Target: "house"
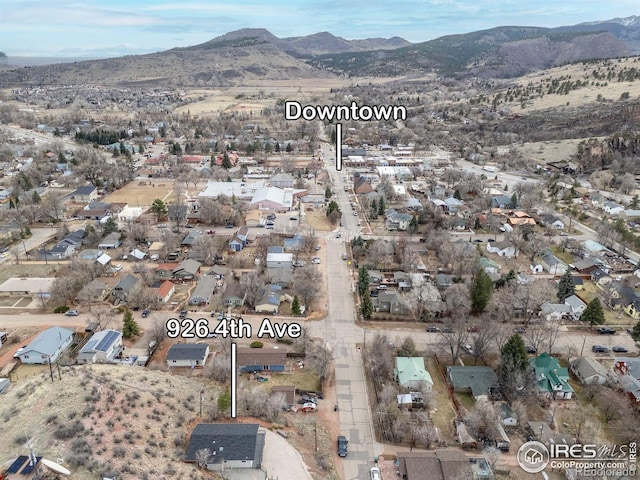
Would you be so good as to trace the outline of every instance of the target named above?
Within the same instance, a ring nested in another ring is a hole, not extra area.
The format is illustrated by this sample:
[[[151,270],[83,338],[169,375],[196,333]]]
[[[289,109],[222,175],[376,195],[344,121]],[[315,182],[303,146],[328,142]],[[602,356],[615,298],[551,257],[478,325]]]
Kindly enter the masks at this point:
[[[305,245],[306,241],[305,237],[299,234],[295,234],[292,238],[285,238],[283,241],[283,246],[285,250],[290,252],[293,251],[299,251],[303,249]]]
[[[410,275],[402,271],[397,271],[393,273],[393,281],[397,287],[399,291],[404,292],[411,290],[412,286],[412,280]]]
[[[189,280],[194,280],[199,273],[200,273],[201,263],[195,260],[191,259],[185,259],[177,265],[174,269],[172,273],[172,277],[177,280],[185,281]]]
[[[108,285],[102,281],[100,279],[96,278],[84,286],[80,291],[77,296],[77,300],[83,302],[91,303],[92,302],[101,302],[106,298],[108,290]]]
[[[291,174],[284,172],[280,172],[270,177],[269,182],[272,187],[276,187],[281,189],[288,188],[294,188],[295,178]]]
[[[118,356],[122,350],[123,346],[122,341],[122,333],[115,330],[107,329],[95,333],[81,349],[77,357],[77,361],[82,364],[95,363],[105,363],[110,362]]]
[[[552,229],[559,230],[564,230],[565,226],[563,222],[561,220],[557,219],[556,219],[550,225]]]
[[[595,358],[587,357],[579,357],[570,361],[570,369],[583,385],[594,384],[603,385],[607,379],[607,371],[603,365],[598,362]]]
[[[540,259],[542,266],[549,274],[558,275],[562,275],[567,272],[568,266],[564,262],[554,255],[548,250]]]
[[[85,185],[77,188],[72,194],[72,198],[75,203],[89,203],[97,200],[98,196],[98,190],[96,186],[92,185]]]
[[[602,209],[607,213],[611,215],[618,215],[624,212],[625,208],[621,205],[615,202],[611,201],[605,201],[603,204]]]
[[[262,458],[266,432],[257,424],[231,423],[222,423],[204,424],[196,424],[191,434],[186,450],[185,461],[191,463],[198,463],[213,471],[221,471],[237,469],[260,469],[262,465]],[[207,453],[201,458],[202,452]]]
[[[591,278],[594,284],[600,288],[604,288],[606,285],[612,283],[613,279],[604,269],[600,268],[596,268],[591,271]]]
[[[171,297],[175,292],[175,285],[171,280],[166,280],[161,282],[157,289],[157,296],[159,301],[166,304],[168,303]]]
[[[372,298],[373,306],[376,312],[384,312],[399,315],[408,315],[410,312],[410,307],[408,303],[401,294],[395,291],[382,290],[377,297]]]
[[[496,374],[494,370],[487,366],[449,366],[447,369],[447,378],[454,391],[463,393],[470,392],[476,401],[483,399],[487,399],[490,395],[492,389],[496,387],[498,383]]]
[[[547,321],[559,322],[563,317],[570,316],[572,312],[571,306],[566,304],[553,304],[548,302],[544,302],[540,307],[541,313]]]
[[[584,289],[584,282],[582,278],[583,277],[576,276],[574,275],[570,277],[572,281],[574,286],[574,291],[583,291]]]
[[[287,268],[292,267],[293,258],[293,254],[289,253],[267,253],[266,264],[267,268]]]
[[[494,253],[501,257],[511,258],[517,257],[517,253],[515,246],[511,243],[507,241],[497,242],[493,242],[489,241],[487,244],[487,252]]]
[[[155,271],[155,277],[161,279],[168,279],[173,278],[173,272],[179,265],[179,263],[171,262],[173,263],[161,263],[156,266]]]
[[[588,257],[574,262],[574,269],[579,273],[584,275],[586,274],[590,274],[604,264],[602,261],[596,257]]]
[[[51,290],[55,281],[55,278],[34,277],[20,278],[15,278],[13,277],[8,279],[0,285],[0,297],[30,297],[34,300],[51,298]]]
[[[191,247],[196,244],[197,240],[200,238],[201,234],[197,231],[194,231],[189,233],[185,236],[181,242],[181,246],[186,247]]]
[[[206,363],[209,353],[209,345],[205,343],[190,343],[188,344],[175,344],[170,347],[167,353],[167,367],[204,367]]]
[[[19,355],[18,357],[23,364],[45,364],[55,362],[59,357],[69,346],[73,342],[74,330],[56,326],[43,331],[30,342]]]
[[[394,375],[397,382],[403,387],[409,389],[418,390],[426,392],[431,392],[433,385],[433,381],[430,374],[426,370],[423,357],[396,357],[395,362]]]
[[[557,358],[551,356],[545,352],[535,358],[530,359],[530,365],[534,370],[539,393],[550,399],[571,399],[574,392],[569,383],[569,376],[568,369],[560,366]]]
[[[571,308],[571,312],[575,318],[580,318],[580,317],[586,308],[587,304],[574,294],[566,298],[564,303]]]
[[[495,274],[499,273],[500,267],[497,263],[490,259],[486,257],[480,257],[478,260],[478,267],[484,271],[489,274]]]
[[[247,227],[257,227],[262,224],[262,213],[258,210],[249,210],[245,215],[245,222]]]
[[[353,190],[355,194],[365,194],[370,193],[374,190],[368,177],[362,176],[358,173],[354,174],[353,186]]]
[[[271,284],[277,285],[283,288],[287,288],[291,283],[293,276],[293,268],[268,268],[266,273],[266,277]]]
[[[622,357],[614,358],[614,370],[618,375],[616,378],[621,387],[627,394],[630,399],[636,404],[640,404],[640,361],[636,358]]]
[[[400,213],[393,209],[389,209],[385,212],[386,222],[386,229],[392,231],[406,231],[408,228],[413,216],[405,213]]]
[[[113,288],[111,292],[112,297],[118,302],[123,303],[127,303],[129,296],[134,290],[140,281],[140,279],[130,274],[127,274],[116,283]]]
[[[453,277],[452,275],[444,274],[437,274],[435,277],[435,281],[437,288],[441,289],[445,289],[453,285]]]
[[[282,397],[282,406],[286,406],[286,407],[295,405],[295,396],[296,390],[295,386],[291,385],[276,385],[271,388],[270,397]]]
[[[277,314],[279,309],[280,303],[280,297],[279,293],[275,291],[269,285],[262,288],[260,295],[255,305],[255,311],[261,313],[266,313]]]
[[[140,261],[147,257],[147,253],[136,248],[133,248],[129,253],[130,256],[134,259],[138,261]]]
[[[598,207],[598,208],[604,203],[605,199],[599,192],[595,191],[589,193],[589,199],[593,207]]]
[[[109,249],[113,249],[117,248],[121,245],[120,236],[120,232],[113,232],[105,237],[98,245],[98,249],[102,250]]]
[[[189,304],[192,305],[205,306],[209,304],[209,301],[214,292],[216,285],[217,279],[212,276],[206,275],[201,277],[196,286],[189,300]]]
[[[492,197],[491,202],[491,208],[508,209],[512,209],[517,208],[517,205],[512,202],[512,198],[504,195],[499,195],[501,196],[496,196]]]
[[[462,480],[474,480],[484,478],[489,479],[493,478],[490,467],[484,458],[468,458],[462,450],[452,449],[437,449],[433,451],[405,451],[397,453],[397,462],[398,478],[404,480],[422,480],[426,478],[433,480],[447,480],[451,479]],[[486,477],[474,475],[475,470],[484,472]]]
[[[237,363],[238,367],[241,372],[262,372],[266,371],[277,372],[285,372],[286,356],[287,352],[285,349],[253,348],[239,347],[237,350]]]
[[[236,234],[228,243],[229,247],[229,251],[234,252],[239,252],[244,248],[245,244],[245,242],[243,242],[241,238],[239,238]]]
[[[244,305],[246,294],[243,287],[237,280],[232,280],[228,282],[227,281],[223,302],[226,307],[240,306]]]

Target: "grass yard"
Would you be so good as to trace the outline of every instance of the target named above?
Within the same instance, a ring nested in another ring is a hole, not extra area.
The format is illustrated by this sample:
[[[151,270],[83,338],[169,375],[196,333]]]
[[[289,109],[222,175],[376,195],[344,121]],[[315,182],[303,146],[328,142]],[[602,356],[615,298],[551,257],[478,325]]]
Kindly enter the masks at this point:
[[[268,384],[272,386],[275,385],[293,385],[298,389],[314,391],[320,390],[321,386],[318,378],[316,374],[308,369],[299,369],[296,365],[294,368],[293,373],[289,374],[270,374]]]
[[[47,277],[54,276],[56,271],[61,267],[56,264],[31,264],[22,262],[18,265],[11,265],[5,264],[0,271],[0,284],[10,278],[41,277]]]
[[[425,357],[427,371],[430,372],[434,384],[431,395],[431,409],[430,416],[434,424],[438,429],[443,439],[448,442],[453,442],[452,431],[453,420],[456,415],[448,393],[448,387],[445,380],[442,376],[433,357]]]
[[[306,212],[304,217],[307,224],[308,224],[313,228],[318,231],[331,231],[336,227],[332,227],[326,216],[326,214],[322,211],[314,211],[312,212]]]
[[[155,199],[159,198],[166,202],[174,200],[173,195],[173,185],[172,180],[162,179],[155,179],[157,180],[143,181],[134,180],[122,188],[108,195],[104,201],[110,203],[127,203],[132,207],[149,207]]]

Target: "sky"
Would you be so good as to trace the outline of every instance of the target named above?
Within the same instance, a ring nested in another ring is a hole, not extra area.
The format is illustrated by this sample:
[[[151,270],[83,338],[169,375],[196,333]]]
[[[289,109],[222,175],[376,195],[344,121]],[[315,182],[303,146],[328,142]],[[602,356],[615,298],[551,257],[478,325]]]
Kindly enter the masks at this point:
[[[152,52],[198,44],[239,28],[265,28],[280,38],[306,35],[323,31],[348,39],[400,36],[412,42],[425,41],[445,35],[469,32],[504,25],[519,25],[552,27],[640,14],[638,0],[404,0],[393,1],[361,0],[313,0],[225,1],[187,0],[0,0],[0,50],[10,56],[103,57]]]

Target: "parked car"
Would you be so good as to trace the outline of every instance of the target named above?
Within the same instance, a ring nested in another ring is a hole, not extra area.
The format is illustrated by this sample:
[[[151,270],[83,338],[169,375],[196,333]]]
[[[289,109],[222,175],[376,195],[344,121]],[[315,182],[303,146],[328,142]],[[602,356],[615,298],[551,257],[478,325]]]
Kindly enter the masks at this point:
[[[597,330],[599,334],[615,334],[615,330],[613,328],[607,327],[601,327],[597,329]]]
[[[266,227],[264,228],[269,229],[273,229],[275,228],[274,225],[266,225]]]
[[[597,353],[608,353],[609,351],[609,350],[606,346],[600,345],[593,345],[592,348],[592,352]]]
[[[315,257],[310,261],[314,264],[320,264],[321,262],[320,258],[316,257]]]
[[[371,290],[370,293],[370,297],[374,298],[379,296],[379,292],[376,290]]]
[[[443,327],[441,331],[443,332],[441,333],[453,333],[453,329],[450,327]]]
[[[217,319],[219,320],[223,320],[225,318],[225,314],[222,310],[221,312],[219,312]]]
[[[440,328],[436,326],[428,325],[426,328],[426,332],[428,332],[435,333],[440,332]]]
[[[146,318],[150,315],[151,311],[148,309],[144,309],[142,312],[142,318]]]
[[[514,332],[519,334],[522,335],[526,333],[526,329],[523,327],[516,327],[515,329],[514,327]]]
[[[370,480],[381,480],[381,475],[380,471],[377,467],[373,467],[370,471]]]
[[[336,236],[337,239],[340,239],[341,237],[341,233],[337,233]]]
[[[290,219],[292,221],[297,221],[298,219],[298,217],[296,216],[291,216]]]
[[[18,359],[20,354],[26,349],[28,345],[24,345],[18,349],[15,353],[13,357],[14,359]]]
[[[225,228],[230,229],[234,228],[234,225],[229,223],[230,224],[226,224],[225,227]]]
[[[348,453],[348,441],[345,436],[341,435],[337,437],[337,451],[339,456],[342,457],[346,457]]]
[[[479,327],[474,325],[474,326],[467,327],[467,332],[472,333],[477,333],[479,331]]]
[[[79,314],[80,313],[76,310],[69,310],[64,314],[67,316],[78,316]]]
[[[342,260],[347,260],[347,255],[348,254],[344,253],[342,255]]]
[[[181,310],[179,314],[179,318],[186,318],[187,314],[188,316],[188,311],[184,309],[182,310]]]
[[[274,214],[270,214],[266,216],[266,219],[269,220],[274,220],[276,219],[276,215]]]
[[[322,248],[321,247],[320,245],[316,245],[315,250],[318,251]]]
[[[529,345],[525,345],[525,349],[526,353],[531,354],[536,354],[538,349],[533,346]]]
[[[618,353],[627,353],[628,351],[625,347],[618,345],[612,347],[612,351]]]
[[[206,233],[210,235],[211,235],[215,234],[215,230],[209,229],[207,231],[206,229]]]

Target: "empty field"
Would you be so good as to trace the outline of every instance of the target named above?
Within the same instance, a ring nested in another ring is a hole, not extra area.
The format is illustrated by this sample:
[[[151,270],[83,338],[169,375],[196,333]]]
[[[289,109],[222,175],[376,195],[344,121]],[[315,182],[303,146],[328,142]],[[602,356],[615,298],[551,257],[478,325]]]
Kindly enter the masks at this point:
[[[15,277],[17,278],[32,277],[49,277],[55,275],[56,270],[61,267],[56,264],[34,264],[22,263],[19,265],[9,265],[5,263],[0,271],[0,283],[4,283],[7,279]],[[15,304],[15,299],[11,302]]]
[[[131,182],[119,190],[108,195],[104,200],[109,203],[127,203],[132,207],[149,207],[155,199],[162,198],[165,202],[172,200],[173,185],[171,180],[162,179],[156,182],[152,181],[141,182],[137,180]]]

